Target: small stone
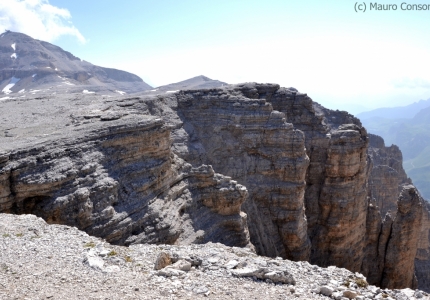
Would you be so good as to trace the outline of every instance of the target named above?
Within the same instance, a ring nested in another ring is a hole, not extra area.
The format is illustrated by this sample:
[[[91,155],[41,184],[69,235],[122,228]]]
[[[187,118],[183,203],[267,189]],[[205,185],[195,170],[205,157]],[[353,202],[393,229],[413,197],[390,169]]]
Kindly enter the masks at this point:
[[[320,293],[326,296],[330,296],[334,291],[334,289],[332,287],[328,286],[321,286],[320,289]]]
[[[193,291],[194,293],[199,294],[204,294],[210,291],[208,289],[206,286],[199,286],[193,289]]]
[[[208,262],[213,264],[218,262],[219,261],[219,257],[212,257],[208,259]]]
[[[343,291],[343,296],[349,299],[353,299],[357,297],[355,296],[359,295],[355,292],[351,290],[347,290]]]
[[[416,291],[414,294],[414,297],[418,299],[425,297],[424,296],[420,291]]]
[[[236,260],[230,260],[225,266],[226,269],[233,269],[240,263]]]
[[[333,299],[338,300],[342,299],[343,298],[342,295],[344,295],[340,292],[334,292],[331,296]]]
[[[172,262],[170,254],[167,252],[163,251],[158,254],[154,267],[155,270],[160,270],[166,267],[167,266],[172,264]]]
[[[263,275],[264,278],[269,279],[273,282],[275,283],[294,284],[296,283],[294,277],[287,271],[273,271]]]
[[[186,274],[186,272],[180,270],[167,267],[160,270],[156,273],[157,275],[162,276],[169,277],[176,276],[178,277]]]
[[[167,267],[189,272],[188,271],[192,270],[191,269],[191,263],[185,260],[181,259],[179,260],[173,264]]]
[[[102,268],[103,270],[104,261],[100,258],[99,257],[87,256],[86,263],[92,268],[101,270]]]

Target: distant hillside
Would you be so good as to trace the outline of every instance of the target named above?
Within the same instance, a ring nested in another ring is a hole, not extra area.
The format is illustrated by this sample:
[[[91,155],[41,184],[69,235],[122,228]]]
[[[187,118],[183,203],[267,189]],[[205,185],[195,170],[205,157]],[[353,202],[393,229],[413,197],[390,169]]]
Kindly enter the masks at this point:
[[[213,80],[205,76],[201,75],[182,81],[162,86],[157,87],[156,90],[162,92],[167,92],[167,91],[171,92],[179,90],[192,89],[197,89],[218,88],[229,84],[226,83],[218,80]]]
[[[28,93],[61,93],[82,92],[90,93],[95,92],[132,93],[153,89],[136,75],[124,71],[96,66],[79,58],[57,46],[46,42],[34,39],[24,34],[9,31],[0,35],[0,97],[22,96]]]
[[[421,110],[425,108],[430,107],[430,99],[425,100],[421,100],[412,104],[405,106],[398,107],[382,108],[360,113],[356,115],[362,121],[369,118],[376,117],[390,119],[408,118],[412,118]]]
[[[402,152],[404,160],[403,165],[408,175],[413,181],[425,199],[430,200],[430,106],[420,110],[411,118],[400,118],[394,119],[376,115],[372,117],[361,119],[363,124],[369,132],[382,136],[386,142],[387,145],[394,144],[398,145]],[[429,100],[416,103],[428,103]]]

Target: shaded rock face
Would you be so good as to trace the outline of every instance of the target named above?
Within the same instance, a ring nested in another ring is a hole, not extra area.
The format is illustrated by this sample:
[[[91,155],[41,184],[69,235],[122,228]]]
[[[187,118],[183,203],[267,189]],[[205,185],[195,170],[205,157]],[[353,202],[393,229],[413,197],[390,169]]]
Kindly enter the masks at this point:
[[[422,221],[421,226],[420,235],[418,239],[418,245],[417,254],[415,258],[415,272],[418,282],[418,288],[426,291],[430,291],[430,204],[424,200],[424,208],[422,214]]]
[[[245,84],[236,86],[229,91],[217,90],[178,93],[178,112],[184,122],[184,128],[189,136],[186,153],[178,154],[193,163],[210,163],[217,172],[231,176],[249,189],[250,193],[243,209],[249,214],[251,239],[259,253],[270,256],[279,255],[293,259],[309,259],[313,263],[325,266],[336,265],[359,271],[363,257],[367,203],[367,192],[366,187],[368,172],[366,131],[354,117],[344,112],[332,112],[314,104],[306,94],[300,94],[294,89],[287,89],[268,84]],[[275,136],[268,128],[282,134],[276,143],[264,137]],[[284,122],[292,124],[287,131],[279,126]],[[297,192],[293,193],[282,187],[286,183]],[[303,252],[310,248],[305,235],[310,238],[312,252]],[[302,203],[306,205],[306,217],[301,211]],[[283,236],[286,226],[292,234]],[[288,159],[286,164],[278,159],[279,156]],[[295,141],[290,138],[291,134],[296,136]],[[289,211],[287,219],[283,211]],[[301,130],[293,130],[293,126]]]
[[[375,198],[382,215],[383,217],[389,210],[394,217],[397,210],[397,200],[402,189],[402,185],[410,183],[402,166],[402,162],[403,160],[401,150],[395,145],[391,145],[390,147],[386,147],[383,139],[377,135],[369,134],[370,142],[368,152],[374,165],[369,178],[369,197]]]
[[[391,228],[391,232],[388,240],[385,257],[385,262],[382,277],[381,286],[385,288],[396,288],[402,285],[409,286],[416,286],[416,279],[414,275],[414,260],[417,249],[417,243],[421,227],[423,203],[421,198],[415,187],[411,185],[405,185],[402,191],[397,202],[398,208],[396,217],[393,221]],[[405,252],[405,249],[410,250]]]
[[[212,167],[204,165],[194,168],[173,154],[170,149],[170,132],[161,119],[153,117],[126,118],[108,123],[99,121],[89,130],[68,139],[18,150],[3,155],[0,167],[0,211],[25,215],[29,213],[42,217],[50,223],[69,224],[85,230],[90,234],[102,237],[113,243],[121,244],[144,243],[200,243],[215,241],[237,246],[245,246],[249,244],[246,216],[240,208],[247,195],[247,189],[228,177],[214,173]]]
[[[306,151],[310,159],[310,164],[306,176],[306,190],[305,194],[306,214],[308,221],[308,234],[312,242],[310,262],[323,266],[338,265],[359,272],[363,254],[367,210],[366,187],[369,167],[366,152],[368,141],[366,130],[362,127],[359,120],[345,112],[327,110],[313,101],[305,94],[301,94],[292,89],[280,89],[270,100],[275,109],[285,112],[288,120],[292,122],[294,126],[304,132],[306,139]]]
[[[368,152],[373,163],[373,167],[369,177],[369,184],[368,193],[370,202],[368,211],[365,256],[361,272],[366,275],[369,282],[384,287],[398,286],[402,281],[415,288],[418,284],[422,290],[430,290],[428,270],[430,270],[429,243],[430,224],[428,220],[429,212],[425,202],[411,183],[402,166],[402,154],[396,145],[386,147],[382,138],[369,133],[370,141]],[[411,257],[415,257],[415,274],[411,262]]]
[[[296,260],[308,260],[310,245],[306,230],[307,229],[304,206],[305,175],[309,162],[304,146],[305,138],[302,132],[294,129],[292,124],[286,122],[285,114],[277,111],[263,98],[256,97],[248,98],[240,87],[230,93],[222,90],[203,92],[184,91],[178,94],[178,115],[182,118],[187,136],[184,142],[187,148],[177,154],[194,165],[205,163],[212,165],[217,172],[228,175],[247,187],[249,195],[243,207],[249,218],[248,224],[252,242],[259,253],[269,256],[289,257]],[[269,85],[266,89],[272,91],[278,87]]]
[[[0,211],[16,213],[34,213],[53,223],[69,224],[118,244],[153,243],[186,244],[212,241],[234,246],[252,246],[260,254],[308,261],[323,266],[334,265],[363,273],[371,283],[399,288],[413,285],[413,257],[427,245],[418,244],[418,238],[424,234],[421,199],[413,187],[403,186],[401,159],[395,149],[387,150],[381,141],[373,143],[358,119],[345,112],[327,110],[293,88],[281,88],[277,85],[249,83],[217,89],[183,91],[149,98],[136,97],[106,100],[88,96],[89,108],[78,111],[60,110],[56,113],[72,119],[69,127],[58,125],[68,138],[47,140],[29,139],[0,156]],[[406,271],[400,276],[395,261],[404,260],[400,267]],[[380,188],[378,183],[390,185],[386,191]],[[17,135],[29,131],[13,130]],[[51,121],[60,122],[57,114]],[[0,136],[2,142],[10,137]]]

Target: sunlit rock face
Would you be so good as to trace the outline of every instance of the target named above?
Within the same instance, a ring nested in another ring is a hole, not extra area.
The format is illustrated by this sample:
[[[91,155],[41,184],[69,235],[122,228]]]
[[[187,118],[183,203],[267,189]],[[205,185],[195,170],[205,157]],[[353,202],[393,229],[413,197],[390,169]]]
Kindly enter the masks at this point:
[[[323,266],[334,265],[363,273],[371,284],[400,288],[414,285],[414,257],[418,269],[425,270],[428,259],[428,242],[417,241],[428,234],[428,220],[420,196],[407,179],[401,166],[401,154],[396,147],[387,147],[377,138],[368,135],[359,120],[346,112],[328,110],[293,88],[282,88],[275,84],[248,83],[213,89],[189,90],[146,97],[129,97],[105,98],[95,95],[79,95],[72,101],[59,95],[55,98],[43,97],[26,101],[25,107],[9,103],[1,104],[10,109],[17,109],[14,128],[1,137],[0,176],[0,208],[1,212],[37,214],[49,222],[72,225],[117,244],[154,243],[183,244],[219,242],[232,246],[248,246],[261,255],[307,261]],[[31,118],[34,128],[30,129],[24,125]],[[43,113],[31,114],[42,107]],[[55,110],[60,104],[67,109]],[[399,268],[405,271],[399,276]]]

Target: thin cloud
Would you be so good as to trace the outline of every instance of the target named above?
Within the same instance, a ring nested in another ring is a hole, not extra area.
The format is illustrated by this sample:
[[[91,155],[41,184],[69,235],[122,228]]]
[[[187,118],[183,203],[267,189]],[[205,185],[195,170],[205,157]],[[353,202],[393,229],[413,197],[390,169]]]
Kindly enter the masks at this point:
[[[86,43],[86,40],[76,27],[72,25],[70,12],[66,9],[57,7],[50,4],[48,0],[0,0],[0,32],[7,30],[15,31],[27,34],[34,38],[51,42],[64,35],[68,35],[76,37],[82,43]]]

